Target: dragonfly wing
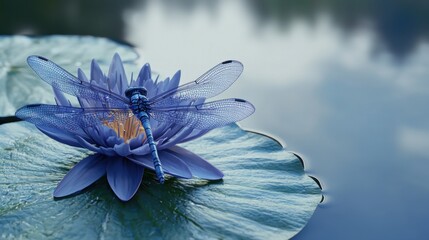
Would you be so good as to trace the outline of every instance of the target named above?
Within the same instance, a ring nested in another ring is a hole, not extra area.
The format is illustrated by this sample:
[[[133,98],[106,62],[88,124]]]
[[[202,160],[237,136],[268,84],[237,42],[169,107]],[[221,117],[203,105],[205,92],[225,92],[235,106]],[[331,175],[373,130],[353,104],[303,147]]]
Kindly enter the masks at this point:
[[[37,56],[31,56],[26,59],[29,65],[36,73],[36,74],[53,87],[61,91],[81,98],[90,99],[108,104],[109,107],[124,108],[128,105],[128,99],[124,97],[84,81],[80,80],[67,71],[51,61],[43,57]]]
[[[252,114],[255,110],[254,106],[250,103],[242,99],[230,98],[232,99],[227,99],[210,102],[194,105],[157,108],[153,108],[151,111],[151,117],[158,121],[165,122],[170,122],[184,126],[202,130],[209,130],[242,120]]]
[[[209,98],[217,95],[224,91],[233,84],[243,71],[243,65],[239,61],[229,60],[217,65],[205,73],[196,80],[192,82],[185,84],[150,99],[149,104],[154,107],[166,107],[170,105],[178,105],[184,100],[189,100],[203,98]]]
[[[87,109],[64,106],[40,104],[33,104],[19,108],[15,115],[19,118],[32,123],[38,126],[44,126],[53,127],[61,130],[63,129],[69,132],[81,135],[83,134],[83,128],[91,126],[100,125],[107,122],[117,121],[126,118],[130,116],[130,109],[110,109],[88,108]]]

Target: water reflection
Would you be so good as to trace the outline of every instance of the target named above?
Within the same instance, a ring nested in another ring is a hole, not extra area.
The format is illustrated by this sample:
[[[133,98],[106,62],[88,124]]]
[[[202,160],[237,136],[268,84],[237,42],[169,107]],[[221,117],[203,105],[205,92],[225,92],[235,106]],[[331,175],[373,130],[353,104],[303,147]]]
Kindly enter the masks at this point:
[[[363,26],[370,27],[375,34],[378,47],[388,50],[400,59],[413,52],[422,40],[427,40],[429,36],[429,4],[423,0],[396,0],[387,2],[380,0],[346,1],[338,0],[334,1],[296,0],[270,0],[264,1],[251,0],[247,1],[240,1],[240,8],[254,19],[258,28],[275,25],[279,27],[281,31],[293,25],[295,19],[302,19],[309,23],[317,23],[318,16],[322,13],[331,16],[337,26],[345,33],[350,33]],[[99,0],[94,1],[74,0],[51,1],[47,0],[35,1],[16,0],[18,1],[1,1],[0,16],[2,23],[0,27],[0,34],[83,34],[107,37],[117,39],[124,39],[128,10],[138,9],[146,9],[154,2],[150,0],[103,1]],[[218,0],[214,1],[180,0],[182,1],[162,0],[158,3],[174,18],[180,15],[189,15],[204,8],[209,10],[212,15],[225,5],[227,1]]]
[[[70,0],[52,1],[48,0],[34,1],[18,0],[14,1],[0,0],[0,18],[1,22],[0,29],[0,34],[35,34],[39,35],[56,34],[75,34],[82,35],[103,36],[119,40],[123,39],[124,19],[123,21],[122,11],[136,4],[137,0],[109,1],[97,0],[93,1],[77,0],[79,1]]]
[[[275,23],[282,27],[288,26],[293,19],[298,18],[305,19],[311,22],[316,20],[321,11],[330,15],[342,30],[349,33],[364,25],[373,29],[381,48],[384,48],[391,52],[399,59],[413,52],[421,40],[427,40],[429,36],[429,4],[423,0],[414,0],[410,1],[402,0],[396,0],[387,2],[381,0],[345,1],[339,0],[335,1],[299,0],[294,1],[272,0],[265,1],[251,0],[249,6],[261,22],[268,24]]]
[[[239,59],[245,63],[244,75],[223,97],[240,96],[253,102],[258,110],[254,116],[244,122],[243,126],[278,136],[289,145],[289,149],[303,153],[308,171],[320,179],[326,190],[327,202],[320,206],[306,228],[297,238],[308,239],[395,239],[418,238],[428,235],[426,205],[429,198],[429,186],[424,182],[428,167],[429,117],[426,108],[429,101],[429,71],[427,67],[429,60],[429,4],[424,1],[361,1],[185,1],[129,1],[125,3],[91,5],[78,0],[76,11],[67,18],[65,11],[48,9],[47,1],[41,6],[34,3],[20,15],[8,8],[16,3],[8,3],[0,8],[0,18],[5,19],[0,27],[1,33],[15,33],[27,25],[35,33],[58,33],[102,35],[126,40],[141,48],[144,56],[155,69],[169,76],[180,68],[184,79],[192,80],[218,62],[231,58]],[[40,11],[48,15],[40,18]],[[62,20],[52,21],[53,16]]]

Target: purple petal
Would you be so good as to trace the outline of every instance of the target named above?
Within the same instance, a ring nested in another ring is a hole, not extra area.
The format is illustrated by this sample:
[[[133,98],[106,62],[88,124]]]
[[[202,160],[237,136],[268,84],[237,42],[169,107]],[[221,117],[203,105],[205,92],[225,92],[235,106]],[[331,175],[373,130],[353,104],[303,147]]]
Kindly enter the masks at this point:
[[[118,92],[115,92],[122,95],[127,88],[128,88],[128,84],[124,68],[120,56],[116,53],[115,53],[110,66],[108,76],[109,80],[115,82],[118,90]]]
[[[158,141],[162,136],[166,134],[166,132],[173,128],[175,126],[177,126],[173,123],[165,122],[157,122],[155,119],[154,121],[151,117],[150,121],[150,125],[152,128],[152,133],[155,140]]]
[[[169,125],[158,125],[156,129],[153,130],[153,135],[156,141],[157,140],[164,139],[168,139],[173,136],[180,131],[186,127],[178,125],[172,124]],[[153,128],[155,128],[154,126]]]
[[[131,150],[131,153],[134,155],[141,156],[146,155],[150,153],[150,150],[148,144],[144,144],[139,147]]]
[[[141,69],[138,76],[136,81],[138,86],[145,86],[145,82],[151,79],[151,69],[149,64],[147,62]]]
[[[60,106],[72,106],[70,102],[64,95],[61,91],[56,88],[52,87],[55,97],[56,104]]]
[[[79,105],[83,108],[87,108],[94,107],[91,105],[93,105],[91,101],[87,99],[83,98],[77,97],[77,99],[79,103]]]
[[[192,178],[192,174],[190,170],[186,164],[183,161],[176,157],[171,154],[165,154],[164,151],[158,151],[159,156],[164,172],[171,175],[178,177],[185,178]],[[148,153],[148,155],[140,156],[128,156],[127,158],[129,159],[137,164],[144,166],[147,168],[154,170],[153,162],[151,157]]]
[[[53,128],[45,126],[36,126],[39,130],[51,138],[57,141],[71,146],[78,147],[82,147],[80,143],[76,139],[74,134],[71,134],[69,133],[56,128]]]
[[[85,158],[78,163],[69,171],[56,188],[54,192],[54,197],[63,197],[77,192],[87,187],[96,181],[106,173],[106,166],[107,160],[100,154],[94,154],[96,155],[91,155]]]
[[[210,131],[211,130],[204,130],[194,129],[192,133],[191,133],[180,141],[179,143],[181,143],[193,140],[199,137],[200,137]]]
[[[146,135],[143,133],[141,134],[135,138],[131,139],[129,142],[130,147],[131,149],[135,149],[142,146],[143,144],[143,139],[144,139]]]
[[[101,150],[99,152],[105,155],[110,156],[118,156],[118,155],[113,148],[109,148],[102,147],[98,148]]]
[[[79,136],[76,136],[76,139],[81,146],[81,147],[86,148],[89,150],[97,152],[99,151],[99,148],[95,146],[88,142],[84,139]]]
[[[79,103],[82,108],[87,108],[92,107],[92,102],[87,99],[82,98],[78,97],[77,98],[77,99]],[[79,68],[78,71],[78,79],[84,82],[90,83],[88,82],[90,82],[87,78],[83,71]]]
[[[208,162],[197,155],[183,148],[175,146],[167,150],[164,151],[171,154],[184,161],[192,173],[193,176],[209,180],[215,180],[222,179],[224,175],[221,171],[212,165]]]
[[[130,161],[125,158],[120,158],[116,159],[111,159],[107,167],[107,177],[109,184],[116,195],[120,200],[124,201],[128,201],[134,196],[138,189],[141,183],[144,171],[144,167],[137,165]]]
[[[144,86],[147,90],[148,88],[148,97],[149,99],[153,97],[159,95],[157,94],[162,93],[161,89],[162,85],[162,82],[158,83],[156,82],[159,76],[159,74],[155,81],[151,79],[146,81]],[[150,89],[152,90],[149,90]]]
[[[78,69],[78,79],[82,81],[86,82],[90,83],[89,82],[86,76],[83,71],[79,68]]]
[[[178,87],[180,81],[181,71],[179,71],[181,70],[177,71],[171,79],[171,80],[169,84],[169,89],[167,90],[170,90],[174,88]]]
[[[103,130],[98,131],[100,130],[98,128],[94,126],[95,127],[88,127],[85,129],[88,136],[92,139],[94,143],[100,146],[105,146],[108,144],[105,141],[105,140],[101,134],[99,133]]]
[[[116,143],[114,144],[119,144],[125,141],[122,138],[118,137],[117,133],[112,129],[106,126],[102,125],[96,125],[97,131],[100,135],[104,142],[104,139],[106,139],[106,144],[108,138],[112,136],[115,137],[116,141],[115,139]],[[113,146],[112,144],[111,146]]]
[[[129,144],[125,143],[121,143],[123,144],[115,145],[114,144],[113,150],[120,156],[126,156],[131,155],[130,148]]]
[[[102,71],[100,67],[95,60],[92,60],[91,64],[90,79],[95,81],[100,82],[100,80],[104,79],[104,76]]]
[[[94,125],[96,126],[88,127],[84,130],[87,134],[93,141],[95,143],[99,146],[109,147],[113,147],[116,144],[120,144],[124,142],[123,138],[119,138],[114,130],[108,127],[101,125]],[[115,142],[115,144],[111,145],[112,142]],[[114,139],[113,141],[111,137],[115,138]],[[109,142],[106,141],[109,140]]]
[[[158,83],[157,88],[160,92],[165,92],[169,89],[168,88],[170,82],[170,78],[168,77],[162,81]]]
[[[115,135],[116,136],[108,136],[106,139],[106,143],[108,147],[112,147],[116,145],[117,144],[121,144],[123,141]]]
[[[167,137],[168,141],[164,142],[162,145],[163,148],[168,148],[174,145],[183,141],[183,139],[193,132],[193,129],[191,128],[183,128],[179,131],[177,132],[172,136]]]
[[[93,145],[84,139],[79,136],[76,136],[76,140],[79,142],[80,146],[89,150],[99,153],[109,156],[117,156],[116,152],[111,148],[99,147]]]

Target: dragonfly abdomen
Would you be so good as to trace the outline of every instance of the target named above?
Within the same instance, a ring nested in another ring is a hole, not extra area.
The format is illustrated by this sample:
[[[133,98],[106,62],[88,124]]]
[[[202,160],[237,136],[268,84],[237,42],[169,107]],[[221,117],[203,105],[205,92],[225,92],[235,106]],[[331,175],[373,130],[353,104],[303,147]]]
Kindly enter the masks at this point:
[[[142,123],[143,127],[144,128],[146,133],[147,139],[151,153],[153,163],[155,170],[156,175],[159,182],[162,183],[165,181],[164,174],[160,160],[157,151],[150,125],[149,118],[148,114],[145,112],[140,112],[136,115]]]

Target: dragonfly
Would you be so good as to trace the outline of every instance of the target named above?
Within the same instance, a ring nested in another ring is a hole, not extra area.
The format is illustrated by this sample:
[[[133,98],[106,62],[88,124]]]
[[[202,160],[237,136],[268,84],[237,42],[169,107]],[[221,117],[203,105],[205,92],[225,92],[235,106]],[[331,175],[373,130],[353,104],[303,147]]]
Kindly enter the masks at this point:
[[[239,61],[231,60],[225,61],[215,66],[195,80],[159,94],[148,99],[147,89],[141,86],[130,87],[124,91],[124,95],[120,95],[91,83],[81,80],[45,57],[32,55],[27,58],[28,64],[40,78],[59,91],[84,99],[102,102],[103,107],[88,107],[82,108],[78,107],[42,104],[33,104],[22,107],[17,112],[15,116],[39,126],[52,126],[60,129],[65,128],[71,131],[82,131],[82,127],[98,125],[120,118],[137,118],[141,123],[145,132],[157,180],[162,184],[165,180],[162,162],[158,155],[156,144],[153,136],[150,121],[151,117],[158,122],[167,122],[194,129],[207,131],[239,121],[251,115],[255,110],[254,106],[246,100],[234,98],[205,102],[206,99],[216,96],[226,90],[236,81],[243,71],[243,66]]]

